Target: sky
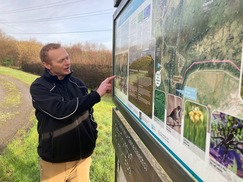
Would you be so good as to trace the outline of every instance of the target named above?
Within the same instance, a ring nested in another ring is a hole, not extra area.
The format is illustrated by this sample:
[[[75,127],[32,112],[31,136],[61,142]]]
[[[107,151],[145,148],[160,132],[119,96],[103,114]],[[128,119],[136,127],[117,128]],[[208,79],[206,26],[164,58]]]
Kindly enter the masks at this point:
[[[7,35],[19,40],[29,40],[33,39],[44,44],[52,42],[58,42],[68,46],[78,43],[83,43],[87,42],[92,43],[103,44],[107,49],[112,49],[112,37],[113,15],[116,9],[113,4],[113,0],[41,0],[0,0],[0,30]]]

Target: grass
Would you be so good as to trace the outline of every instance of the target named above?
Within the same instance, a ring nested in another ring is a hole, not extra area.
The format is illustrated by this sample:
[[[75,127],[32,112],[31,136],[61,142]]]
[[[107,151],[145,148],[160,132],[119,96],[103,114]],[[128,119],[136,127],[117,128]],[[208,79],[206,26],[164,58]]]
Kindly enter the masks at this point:
[[[17,87],[12,83],[9,81],[4,80],[6,79],[0,79],[0,82],[3,87],[3,88],[7,94],[7,97],[4,98],[3,104],[1,104],[2,107],[2,105],[6,106],[6,105],[11,107],[17,105],[15,104],[20,104],[21,100],[21,94]]]
[[[39,158],[36,151],[37,145],[38,137],[36,129],[37,122],[33,114],[29,119],[33,122],[33,127],[29,131],[23,130],[19,130],[18,133],[20,137],[14,140],[8,145],[0,156],[0,182],[35,182],[39,181],[39,168],[38,164]],[[99,132],[97,142],[97,146],[93,155],[92,156],[93,161],[91,167],[90,174],[91,178],[91,182],[95,182],[99,181],[106,182],[114,182],[114,161],[115,159],[113,145],[112,147],[111,135],[112,107],[114,106],[112,100],[110,96],[102,97],[102,101],[94,106],[94,116],[98,124],[98,128]],[[37,76],[20,71],[0,66],[0,74],[11,76],[17,78],[30,85]]]
[[[91,182],[96,182],[100,181],[105,182],[113,182],[114,180],[114,167],[115,169],[114,162],[115,157],[114,152],[114,150],[112,146],[111,134],[112,112],[112,107],[114,107],[111,97],[102,97],[102,102],[99,103],[94,106],[94,116],[98,124],[98,128],[99,134],[98,132],[97,146],[93,155],[92,160],[93,158],[93,163],[91,167]]]
[[[12,112],[10,108],[17,107],[21,102],[21,96],[20,92],[16,86],[12,83],[9,81],[4,80],[6,79],[0,79],[0,84],[1,84],[4,91],[5,92],[7,93],[6,97],[2,98],[1,97],[0,114],[0,125],[4,122],[15,117],[16,114],[18,114],[18,112],[13,111]]]
[[[19,130],[18,133],[21,137],[12,141],[3,152],[3,155],[0,155],[0,181],[7,182],[23,182],[21,181],[30,182],[35,182],[39,181],[39,177],[38,158],[36,151],[37,144],[37,140],[36,125],[35,118],[33,116],[32,120],[35,124],[28,132],[25,132],[25,130]]]
[[[10,76],[18,79],[30,85],[34,80],[34,79],[38,77],[38,76],[31,74],[29,74],[25,72],[18,70],[13,69],[6,67],[4,67],[0,66],[0,74]]]

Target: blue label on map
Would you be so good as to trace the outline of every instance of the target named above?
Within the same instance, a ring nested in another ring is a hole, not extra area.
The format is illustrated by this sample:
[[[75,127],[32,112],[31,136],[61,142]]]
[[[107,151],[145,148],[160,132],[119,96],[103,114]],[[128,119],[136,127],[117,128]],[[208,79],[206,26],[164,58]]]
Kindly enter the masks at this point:
[[[186,86],[185,85],[184,90],[176,90],[184,96],[184,98],[187,98],[195,101],[197,97],[197,90],[196,89],[191,87]]]

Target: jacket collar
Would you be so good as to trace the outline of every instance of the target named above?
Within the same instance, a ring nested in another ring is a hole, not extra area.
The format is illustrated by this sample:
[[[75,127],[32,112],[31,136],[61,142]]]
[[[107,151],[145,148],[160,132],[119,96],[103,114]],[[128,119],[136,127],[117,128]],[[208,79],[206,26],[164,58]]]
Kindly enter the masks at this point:
[[[51,72],[47,69],[45,68],[43,75],[44,78],[50,82],[55,83],[62,83],[68,81],[73,72],[72,70],[71,73],[65,76],[66,77],[62,80],[59,80],[57,76],[51,74]]]

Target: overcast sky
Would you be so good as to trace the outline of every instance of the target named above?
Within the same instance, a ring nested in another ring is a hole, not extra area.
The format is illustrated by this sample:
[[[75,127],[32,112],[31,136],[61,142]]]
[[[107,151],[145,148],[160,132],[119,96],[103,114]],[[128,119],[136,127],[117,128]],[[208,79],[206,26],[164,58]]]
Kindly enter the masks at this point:
[[[113,6],[113,0],[41,0],[0,0],[0,30],[6,34],[13,37],[18,40],[27,40],[34,39],[44,44],[50,42],[60,42],[66,45],[71,45],[75,43],[85,43],[83,42],[101,43],[111,50],[112,44],[112,28],[113,14],[115,10]]]

